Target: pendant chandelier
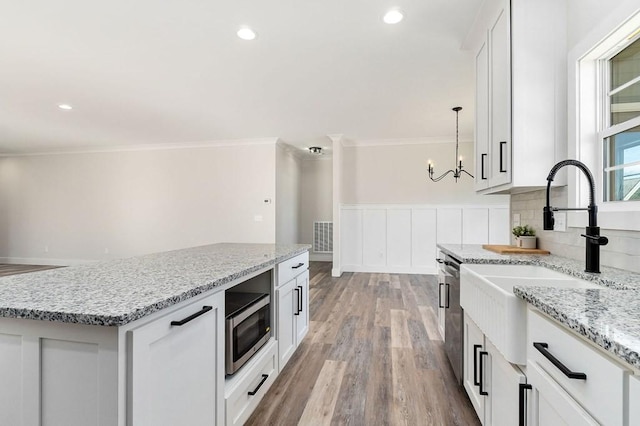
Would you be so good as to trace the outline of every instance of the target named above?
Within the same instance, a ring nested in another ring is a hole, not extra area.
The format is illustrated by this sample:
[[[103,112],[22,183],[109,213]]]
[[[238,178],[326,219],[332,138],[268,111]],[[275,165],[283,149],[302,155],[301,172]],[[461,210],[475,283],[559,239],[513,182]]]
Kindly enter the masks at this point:
[[[429,177],[432,181],[437,182],[443,179],[446,175],[452,174],[456,182],[462,175],[464,173],[473,178],[475,177],[463,169],[462,157],[459,154],[458,126],[458,115],[460,110],[462,110],[462,107],[455,107],[451,109],[456,112],[456,139],[455,156],[454,165],[456,160],[458,161],[457,166],[453,169],[451,169],[439,176],[434,178],[434,170],[433,165],[429,159],[428,166],[428,171]]]

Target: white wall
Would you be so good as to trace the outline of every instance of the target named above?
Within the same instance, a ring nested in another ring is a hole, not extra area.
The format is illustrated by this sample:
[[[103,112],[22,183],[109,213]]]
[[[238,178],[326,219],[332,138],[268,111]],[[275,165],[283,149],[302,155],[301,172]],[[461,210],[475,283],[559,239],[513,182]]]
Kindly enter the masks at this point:
[[[369,203],[392,204],[436,203],[451,204],[459,203],[498,204],[508,203],[509,195],[488,196],[475,195],[473,178],[465,176],[456,183],[450,175],[438,183],[429,181],[427,171],[427,162],[430,158],[434,162],[436,176],[454,167],[455,143],[426,143],[419,144],[368,146],[345,146],[343,156],[342,202],[348,204],[364,204]],[[460,153],[463,157],[463,162],[469,173],[474,174],[473,143],[460,143]]]
[[[292,150],[281,144],[276,145],[276,242],[280,244],[293,244],[298,243],[298,237],[300,229],[300,214],[299,210],[300,202],[300,193],[301,169],[300,162],[291,151]]]
[[[568,149],[570,158],[578,158],[588,163],[588,158],[597,158],[597,152],[593,152],[585,147],[577,152],[578,142],[585,142],[585,136],[577,137],[576,130],[584,125],[577,117],[578,96],[576,76],[577,72],[577,58],[585,54],[618,26],[640,8],[638,0],[567,0],[568,10],[567,34],[568,60],[568,102],[569,132]],[[542,230],[542,210],[546,202],[546,190],[513,195],[511,201],[511,211],[521,215],[521,223],[533,225],[537,232],[539,247],[550,250],[554,254],[581,260],[585,258],[585,239],[579,235],[585,232],[582,224],[578,227],[570,227],[564,232]],[[640,232],[621,229],[626,227],[623,221],[607,215],[600,204],[600,211],[598,220],[601,227],[601,234],[609,237],[609,245],[601,247],[601,264],[633,271],[640,272]],[[571,187],[553,188],[551,203],[557,207],[566,207],[571,205],[569,198],[574,199],[573,190],[576,175],[572,173],[569,180]],[[598,182],[597,161],[592,161],[591,169]],[[569,224],[574,225],[581,220],[572,220],[576,215],[569,214]],[[583,184],[587,181],[580,177]]]
[[[275,199],[275,143],[270,144],[155,150],[6,157],[0,159],[0,257],[3,261],[70,264],[78,261],[128,256],[225,241],[271,243],[275,242],[275,203],[265,204],[264,199]],[[261,223],[254,220],[256,215],[262,216]]]
[[[305,159],[301,161],[300,198],[300,212],[299,243],[309,244],[313,244],[313,221],[333,221],[333,206],[332,202],[333,190],[332,178],[333,162],[331,156],[324,156],[317,159]],[[311,260],[331,261],[332,256],[325,254],[315,254],[311,250],[310,255]]]

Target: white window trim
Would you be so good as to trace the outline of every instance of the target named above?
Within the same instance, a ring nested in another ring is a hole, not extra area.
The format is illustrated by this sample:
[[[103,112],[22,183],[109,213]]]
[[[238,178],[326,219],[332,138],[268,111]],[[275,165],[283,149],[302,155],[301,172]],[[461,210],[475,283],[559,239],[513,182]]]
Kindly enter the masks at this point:
[[[600,22],[568,55],[569,74],[568,83],[568,116],[569,120],[568,133],[569,144],[568,149],[569,158],[576,158],[586,164],[593,173],[596,186],[596,203],[599,209],[598,223],[601,228],[640,231],[640,201],[603,202],[603,152],[599,130],[603,128],[605,105],[601,105],[603,98],[602,59],[610,56],[628,42],[627,37],[640,27],[640,10],[635,2],[628,1],[613,11]],[[576,168],[568,172],[569,196],[569,207],[586,207],[589,199],[588,183]],[[587,223],[587,215],[583,212],[569,214],[568,223],[570,227],[584,227]]]

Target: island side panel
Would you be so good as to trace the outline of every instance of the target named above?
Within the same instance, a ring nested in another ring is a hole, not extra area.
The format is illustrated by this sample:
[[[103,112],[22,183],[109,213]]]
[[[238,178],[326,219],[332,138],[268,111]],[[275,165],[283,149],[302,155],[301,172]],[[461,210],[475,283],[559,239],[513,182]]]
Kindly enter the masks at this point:
[[[118,349],[117,328],[6,318],[0,318],[0,380],[3,384],[0,394],[0,409],[7,424],[28,426],[62,424],[69,426],[117,425],[118,391],[117,357]]]

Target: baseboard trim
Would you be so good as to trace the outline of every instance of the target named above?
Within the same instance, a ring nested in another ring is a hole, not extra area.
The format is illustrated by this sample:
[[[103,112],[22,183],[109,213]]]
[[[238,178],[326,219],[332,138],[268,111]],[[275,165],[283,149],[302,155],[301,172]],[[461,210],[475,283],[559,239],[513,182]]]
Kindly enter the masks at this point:
[[[437,267],[427,266],[421,267],[413,266],[383,266],[361,265],[342,265],[342,272],[352,272],[375,273],[413,274],[437,275]]]
[[[0,263],[11,264],[38,265],[65,266],[69,266],[87,264],[96,262],[96,260],[76,259],[66,259],[44,258],[32,258],[10,257],[0,257]]]

